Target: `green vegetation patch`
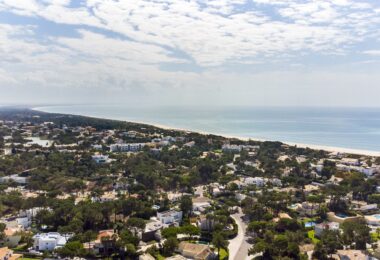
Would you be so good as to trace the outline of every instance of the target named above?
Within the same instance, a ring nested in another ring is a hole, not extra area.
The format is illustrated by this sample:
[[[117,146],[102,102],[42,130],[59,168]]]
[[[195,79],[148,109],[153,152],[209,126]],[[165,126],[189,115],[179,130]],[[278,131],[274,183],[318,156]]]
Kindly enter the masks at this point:
[[[310,238],[312,240],[313,244],[317,244],[320,240],[315,237],[315,231],[313,230],[311,230],[307,232],[308,236],[308,238]]]
[[[220,249],[220,253],[219,258],[221,260],[228,259],[228,252],[224,249]]]

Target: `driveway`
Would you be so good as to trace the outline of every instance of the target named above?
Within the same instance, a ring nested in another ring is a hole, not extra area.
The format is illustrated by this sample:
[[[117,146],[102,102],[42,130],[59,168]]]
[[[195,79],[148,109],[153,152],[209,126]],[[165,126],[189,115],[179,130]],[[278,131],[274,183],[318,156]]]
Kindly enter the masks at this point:
[[[248,251],[251,246],[246,240],[247,238],[245,235],[247,226],[245,222],[243,222],[241,218],[241,217],[245,215],[241,212],[241,208],[239,208],[239,213],[237,213],[230,216],[235,220],[235,221],[238,227],[238,232],[237,236],[233,239],[229,241],[229,247],[228,245],[229,253],[229,259],[232,260],[241,260],[250,259],[250,257],[248,257]]]

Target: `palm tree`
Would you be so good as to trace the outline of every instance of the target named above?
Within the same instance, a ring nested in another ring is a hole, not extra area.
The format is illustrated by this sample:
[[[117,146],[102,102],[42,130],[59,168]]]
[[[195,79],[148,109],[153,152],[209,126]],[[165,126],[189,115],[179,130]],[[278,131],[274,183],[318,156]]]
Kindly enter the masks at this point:
[[[228,242],[222,234],[221,232],[218,232],[213,234],[212,244],[218,249],[218,256],[220,256],[220,249],[223,248],[223,249],[227,249],[228,246]]]

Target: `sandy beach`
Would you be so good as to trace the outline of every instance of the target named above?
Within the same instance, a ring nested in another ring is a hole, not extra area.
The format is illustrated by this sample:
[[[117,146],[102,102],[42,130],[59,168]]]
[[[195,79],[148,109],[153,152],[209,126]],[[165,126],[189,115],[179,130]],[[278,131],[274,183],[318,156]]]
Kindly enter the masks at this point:
[[[129,122],[133,123],[144,124],[149,125],[168,130],[174,130],[178,131],[198,133],[206,135],[213,135],[222,136],[226,138],[237,139],[246,141],[251,140],[263,142],[264,141],[278,141],[291,146],[296,146],[302,148],[308,148],[318,150],[324,150],[329,152],[344,153],[361,155],[372,156],[380,156],[380,151],[373,151],[369,150],[355,149],[344,147],[324,146],[326,145],[309,144],[289,142],[278,140],[272,140],[260,139],[252,137],[252,138],[231,135],[218,133],[214,132],[209,132],[198,130],[187,129],[179,128],[153,122],[136,121],[136,120],[131,121],[127,119],[113,119],[102,117],[95,117],[108,120],[117,120]],[[49,113],[43,110],[43,107],[34,107],[36,108],[31,108],[32,110]],[[82,117],[86,115],[75,114]]]
[[[310,144],[288,142],[279,141],[285,144],[292,146],[296,146],[302,148],[308,148],[318,150],[324,150],[330,152],[344,153],[361,155],[374,156],[379,156],[380,158],[380,151],[375,151],[356,149],[329,146]],[[202,131],[194,131],[186,129],[176,128],[160,124],[142,123],[145,124],[152,125],[156,127],[165,129],[170,130],[175,130],[189,132],[196,132],[201,134],[210,135],[215,135],[222,136],[228,138],[232,138],[246,141],[251,140],[264,142],[262,141],[278,141],[280,140],[268,140],[252,138],[241,137],[237,136],[221,134],[217,133],[213,133]]]

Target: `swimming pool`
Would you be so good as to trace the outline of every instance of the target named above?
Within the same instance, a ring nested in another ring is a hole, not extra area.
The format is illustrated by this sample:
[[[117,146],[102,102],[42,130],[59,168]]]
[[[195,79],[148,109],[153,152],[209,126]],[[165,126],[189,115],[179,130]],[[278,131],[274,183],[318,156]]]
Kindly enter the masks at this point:
[[[307,222],[303,225],[307,228],[316,226],[315,225],[315,222],[309,221],[311,222]]]
[[[346,214],[342,213],[336,213],[338,214],[334,214],[338,217],[343,218],[347,218],[348,216]]]

